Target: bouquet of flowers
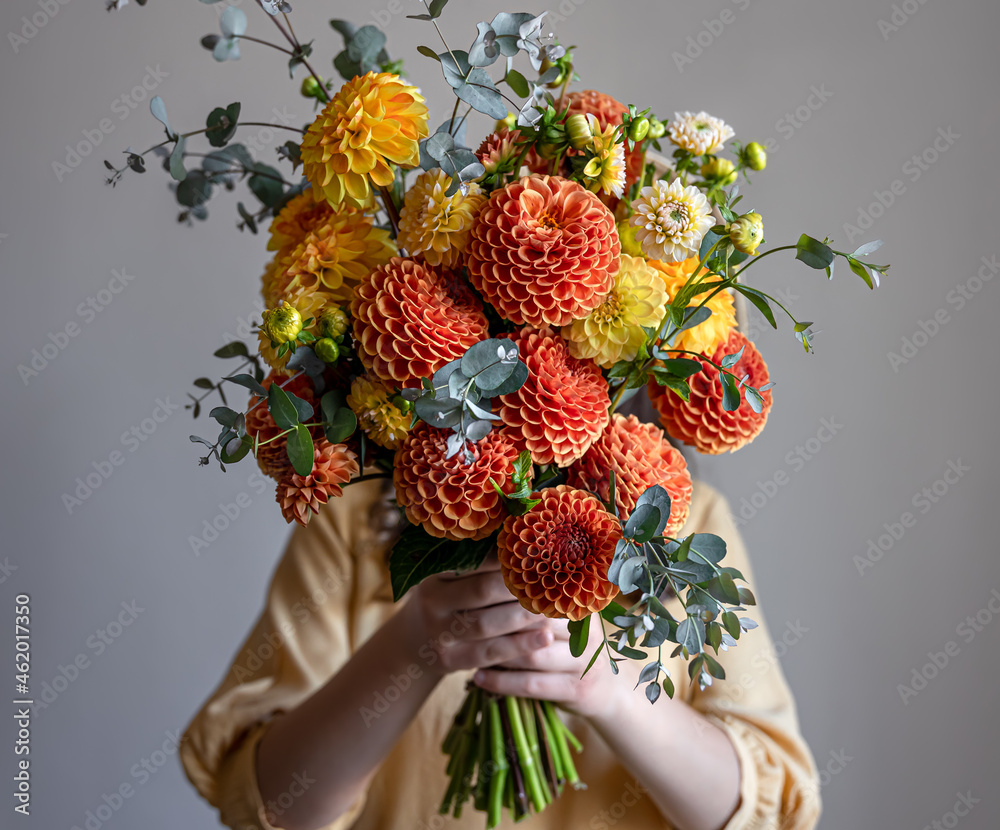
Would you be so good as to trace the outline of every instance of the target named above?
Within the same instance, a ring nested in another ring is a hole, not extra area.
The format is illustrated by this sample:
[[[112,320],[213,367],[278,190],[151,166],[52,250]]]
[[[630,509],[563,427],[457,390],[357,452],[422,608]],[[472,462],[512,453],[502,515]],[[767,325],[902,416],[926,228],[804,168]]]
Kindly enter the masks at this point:
[[[237,205],[241,227],[253,233],[271,218],[257,348],[233,341],[215,354],[240,365],[220,381],[199,377],[189,407],[197,419],[206,396],[221,396],[209,415],[221,428],[215,439],[192,436],[223,469],[249,455],[276,484],[276,499],[286,520],[304,524],[347,485],[374,477],[391,478],[406,521],[388,563],[396,599],[429,574],[475,568],[495,548],[509,591],[536,614],[569,619],[573,654],[583,656],[593,624],[604,634],[589,661],[643,660],[640,681],[651,704],[674,687],[661,659],[664,647],[688,659],[689,675],[703,686],[725,675],[712,653],[731,646],[755,624],[742,613],[755,601],[739,570],[725,565],[726,541],[711,534],[678,535],[688,516],[692,485],[684,458],[666,436],[710,454],[736,451],[761,433],[772,405],[772,383],[762,356],[736,325],[736,297],[751,304],[777,329],[776,311],[788,314],[798,343],[812,350],[811,323],[797,320],[771,296],[746,282],[747,269],[780,250],[831,276],[838,256],[871,288],[888,268],[864,261],[878,242],[846,254],[811,236],[763,252],[763,218],[742,206],[736,180],[766,166],[760,143],[739,144],[728,124],[701,111],[662,118],[597,91],[573,89],[575,56],[548,31],[545,15],[502,13],[482,23],[468,51],[450,47],[437,24],[447,0],[426,1],[417,19],[431,22],[442,45],[419,47],[457,97],[450,115],[432,132],[425,98],[386,51],[385,35],[375,27],[330,21],[344,43],[332,64],[346,81],[337,91],[310,66],[314,45],[297,39],[287,2],[257,0],[283,38],[280,45],[249,36],[247,14],[230,5],[202,44],[220,61],[238,58],[244,40],[285,51],[290,72],[307,72],[300,90],[320,107],[315,120],[277,151],[284,171],[257,160],[234,137],[246,121],[239,102],[212,110],[203,129],[177,133],[159,96],[150,106],[166,133],[165,141],[110,168],[112,185],[157,153],[171,176],[183,223],[206,219],[208,199],[245,181],[258,206]],[[451,780],[440,809],[458,815],[469,798],[494,828],[506,807],[516,818],[543,809],[566,785],[581,786],[570,750],[581,748],[549,702],[492,696],[472,686],[444,742]],[[645,386],[665,430],[620,413],[621,404]],[[467,117],[476,110],[497,123],[481,143],[467,143]],[[250,391],[247,406],[230,407],[225,384]],[[209,143],[207,153],[189,149],[196,137]],[[682,614],[667,610],[666,599],[679,599]]]

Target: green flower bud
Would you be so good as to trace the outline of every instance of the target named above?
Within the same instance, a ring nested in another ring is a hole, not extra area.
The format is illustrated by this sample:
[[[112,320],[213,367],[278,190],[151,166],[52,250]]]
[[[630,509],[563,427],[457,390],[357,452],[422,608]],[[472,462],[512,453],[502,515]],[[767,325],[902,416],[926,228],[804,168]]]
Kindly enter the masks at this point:
[[[702,176],[706,179],[717,183],[723,186],[727,186],[735,181],[738,175],[734,165],[730,160],[722,158],[713,157],[701,167]]]
[[[650,118],[650,123],[648,137],[654,140],[661,138],[666,134],[666,125],[657,118],[655,117]]]
[[[319,320],[319,333],[321,337],[335,340],[339,340],[346,333],[348,325],[348,319],[346,313],[338,306],[329,306],[322,313]]]
[[[629,130],[628,137],[634,142],[639,142],[646,138],[650,131],[651,127],[651,123],[649,119],[645,117],[642,117],[632,120]]]
[[[763,240],[762,216],[755,212],[750,212],[739,217],[731,223],[729,233],[731,241],[736,250],[752,256],[756,254],[756,249]]]
[[[340,356],[340,349],[337,343],[332,339],[327,336],[316,341],[313,345],[313,350],[317,357],[328,364],[336,363]]]
[[[742,157],[745,164],[753,170],[758,171],[765,169],[767,161],[767,156],[765,148],[759,142],[752,142],[743,149]]]
[[[313,75],[308,75],[302,82],[300,89],[302,96],[309,98],[316,98],[322,100],[325,98],[325,90],[321,82],[316,79]]]
[[[414,407],[414,403],[408,400],[401,395],[397,394],[391,398],[391,402],[400,412],[407,413],[411,411]]]
[[[302,330],[302,317],[296,308],[286,303],[282,303],[274,309],[262,312],[262,330],[272,343],[280,344],[290,341],[294,341]]]
[[[589,122],[585,114],[576,113],[569,116],[565,123],[565,127],[569,142],[574,149],[581,150],[586,148],[591,144],[593,137]]]

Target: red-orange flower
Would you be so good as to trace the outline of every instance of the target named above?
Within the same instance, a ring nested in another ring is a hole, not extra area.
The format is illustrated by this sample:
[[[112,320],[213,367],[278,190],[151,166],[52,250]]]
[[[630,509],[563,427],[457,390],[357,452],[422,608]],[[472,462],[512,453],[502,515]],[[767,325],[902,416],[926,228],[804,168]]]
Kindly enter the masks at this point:
[[[279,429],[268,410],[266,401],[262,402],[254,395],[250,400],[245,417],[247,434],[252,438],[256,437],[258,443],[257,458],[258,465],[264,474],[276,480],[283,478],[291,469],[286,447],[286,437],[276,438],[283,430]],[[303,374],[282,385],[285,390],[291,392],[311,405],[315,407],[315,399],[312,385],[307,376]],[[272,371],[261,383],[266,390],[276,379],[279,383],[289,380],[283,375]],[[318,430],[313,429],[314,435],[318,434]]]
[[[466,445],[472,456],[472,462],[467,464],[460,453],[448,458],[447,438],[453,433],[420,422],[411,430],[396,453],[393,476],[398,504],[405,509],[407,518],[411,523],[421,525],[428,534],[453,540],[486,538],[498,528],[507,514],[502,501],[490,482],[491,477],[507,494],[514,490],[512,477],[518,452],[509,436],[495,429],[481,440]]]
[[[314,464],[310,475],[304,477],[297,474],[290,468],[277,484],[276,499],[287,522],[295,521],[304,526],[308,524],[312,514],[318,513],[331,497],[342,496],[342,486],[350,481],[359,471],[357,456],[343,444],[332,444],[321,438],[314,446]]]
[[[613,214],[597,197],[578,184],[558,177],[529,176],[494,192],[477,217],[468,246],[468,267],[471,283],[507,319],[517,324],[562,326],[588,314],[602,302],[610,290],[620,254],[620,244]]]
[[[610,494],[610,472],[614,470],[616,483],[616,504],[620,517],[625,518],[631,514],[639,497],[649,487],[660,484],[671,498],[670,516],[664,532],[673,535],[683,527],[689,515],[692,487],[692,482],[684,456],[666,440],[662,430],[631,415],[626,418],[616,412],[603,433],[579,461],[570,467],[567,484],[594,492],[606,503]]]
[[[502,574],[506,585],[522,606],[534,613],[552,617],[579,620],[606,607],[618,593],[618,588],[606,578],[620,536],[620,524],[593,495],[562,484],[535,493],[540,502],[523,516],[511,516],[505,521],[497,542]]]
[[[521,358],[529,369],[529,376],[520,389],[499,399],[499,416],[513,433],[518,444],[529,450],[535,463],[544,465],[554,463],[565,466],[580,458],[600,435],[608,422],[609,399],[607,383],[594,361],[572,357],[566,341],[547,328],[538,329],[524,328],[515,337]]]
[[[690,401],[686,402],[672,391],[660,386],[651,378],[648,386],[650,399],[659,411],[662,424],[671,437],[694,446],[704,454],[718,454],[736,451],[754,439],[764,428],[772,403],[771,390],[761,392],[764,402],[761,413],[755,413],[745,398],[735,412],[726,412],[722,406],[722,389],[717,370],[702,359],[703,370],[689,378],[691,391]],[[745,347],[741,360],[730,369],[739,379],[748,374],[747,384],[757,388],[769,382],[767,366],[752,342],[741,333],[733,330],[725,342],[718,346],[710,357],[717,365],[725,355],[735,353]]]
[[[382,380],[401,387],[420,387],[422,378],[430,378],[436,370],[452,360],[462,357],[469,347],[488,337],[488,324],[480,302],[469,288],[448,271],[409,259],[394,258],[366,276],[356,289],[351,305],[354,334],[362,363]]]

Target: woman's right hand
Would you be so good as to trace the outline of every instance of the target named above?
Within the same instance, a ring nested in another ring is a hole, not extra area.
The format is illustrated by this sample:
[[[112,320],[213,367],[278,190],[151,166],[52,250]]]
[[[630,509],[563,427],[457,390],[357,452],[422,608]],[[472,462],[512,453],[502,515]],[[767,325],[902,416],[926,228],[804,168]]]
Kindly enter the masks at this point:
[[[504,583],[497,558],[491,554],[479,569],[461,574],[440,574],[427,578],[412,590],[408,601],[398,616],[420,659],[431,672],[443,675],[456,671],[476,669],[518,659],[549,645],[555,638],[548,619],[527,611],[514,599]]]

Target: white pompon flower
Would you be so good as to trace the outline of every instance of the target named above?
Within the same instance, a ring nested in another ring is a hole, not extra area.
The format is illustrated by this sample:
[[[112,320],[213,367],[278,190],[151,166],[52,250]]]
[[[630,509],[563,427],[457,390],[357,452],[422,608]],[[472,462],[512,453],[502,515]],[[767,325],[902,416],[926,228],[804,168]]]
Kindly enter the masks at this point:
[[[635,239],[649,258],[667,262],[680,262],[696,254],[704,236],[714,223],[711,207],[703,192],[694,186],[685,187],[678,178],[670,184],[658,179],[652,186],[644,187],[632,205],[634,213],[629,223],[638,228]]]
[[[721,120],[702,111],[696,114],[688,112],[677,112],[668,126],[668,136],[673,143],[697,156],[720,151],[727,140],[733,137],[735,133],[731,127]]]

